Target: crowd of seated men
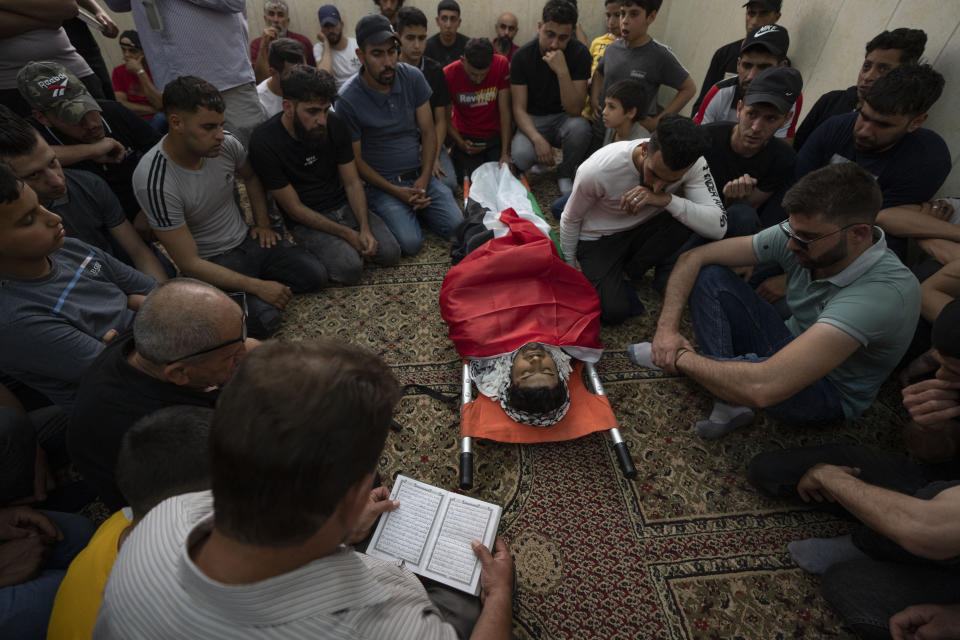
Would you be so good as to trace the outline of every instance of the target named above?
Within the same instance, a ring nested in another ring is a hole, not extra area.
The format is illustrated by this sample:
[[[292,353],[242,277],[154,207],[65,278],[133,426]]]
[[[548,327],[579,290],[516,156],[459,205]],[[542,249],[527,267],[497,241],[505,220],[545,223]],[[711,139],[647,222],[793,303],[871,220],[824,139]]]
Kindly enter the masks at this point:
[[[847,514],[861,523],[851,536],[793,541],[788,550],[800,568],[822,575],[822,594],[861,638],[960,638],[960,301],[960,199],[934,200],[952,168],[945,140],[923,124],[944,89],[944,76],[924,61],[925,32],[905,27],[884,31],[868,41],[856,85],[803,99],[803,78],[815,71],[792,64],[780,0],[747,1],[744,34],[716,51],[699,88],[676,53],[649,33],[664,0],[545,1],[532,40],[517,44],[518,16],[505,11],[482,38],[464,35],[458,1],[440,0],[434,19],[399,0],[378,0],[352,17],[333,4],[318,7],[316,24],[294,32],[287,1],[263,1],[264,32],[248,34],[243,0],[99,0],[115,12],[130,12],[136,29],[121,32],[97,0],[0,3],[0,636],[14,638],[228,637],[507,638],[511,629],[514,565],[504,542],[473,548],[483,567],[482,599],[469,597],[344,547],[364,540],[379,515],[398,506],[373,479],[400,388],[382,359],[360,348],[328,341],[287,344],[272,340],[294,295],[358,283],[369,263],[387,269],[422,249],[425,229],[453,243],[464,216],[454,197],[479,165],[493,161],[516,174],[552,172],[560,197],[552,203],[564,259],[596,288],[604,324],[620,324],[646,312],[637,294],[649,271],[664,301],[653,335],[639,335],[626,351],[633,364],[691,378],[713,397],[712,409],[693,428],[694,437],[717,439],[754,422],[760,410],[798,430],[855,419],[875,403],[881,385],[899,370],[908,422],[901,453],[841,444],[767,451],[750,461],[746,476],[764,494]],[[119,46],[123,62],[109,73],[79,9]],[[578,16],[603,10],[607,33],[588,41]],[[76,511],[96,499],[114,514],[97,529]],[[519,358],[554,363],[561,352],[532,345]],[[560,395],[516,416],[551,425],[535,407],[564,405]],[[70,464],[82,479],[58,486],[53,475]],[[694,335],[683,335],[679,319],[688,307]]]

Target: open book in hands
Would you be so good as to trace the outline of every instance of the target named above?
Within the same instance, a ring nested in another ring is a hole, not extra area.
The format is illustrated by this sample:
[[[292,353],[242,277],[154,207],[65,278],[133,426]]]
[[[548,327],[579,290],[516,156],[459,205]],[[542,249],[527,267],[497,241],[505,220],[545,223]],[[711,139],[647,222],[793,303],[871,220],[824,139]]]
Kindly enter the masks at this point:
[[[438,488],[398,474],[390,498],[399,502],[399,508],[382,516],[366,551],[368,555],[399,562],[415,573],[446,585],[474,595],[480,595],[480,561],[473,553],[471,542],[477,539],[492,550],[502,510],[499,506]]]

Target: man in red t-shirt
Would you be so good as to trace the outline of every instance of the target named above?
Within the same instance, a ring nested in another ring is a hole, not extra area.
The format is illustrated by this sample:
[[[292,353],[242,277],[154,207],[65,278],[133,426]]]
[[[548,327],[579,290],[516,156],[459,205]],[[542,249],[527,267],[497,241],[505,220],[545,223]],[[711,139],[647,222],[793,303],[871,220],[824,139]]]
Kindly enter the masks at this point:
[[[448,134],[455,141],[452,157],[459,178],[465,175],[469,176],[483,162],[498,161],[502,165],[510,160],[511,118],[509,63],[505,57],[494,53],[492,42],[484,38],[473,38],[467,42],[461,59],[446,66],[444,72],[451,99],[451,105],[448,109]]]
[[[146,120],[152,122],[157,114],[162,112],[162,94],[156,89],[145,58],[137,31],[128,29],[120,35],[119,40],[124,62],[113,69],[111,79],[117,101]]]
[[[290,38],[299,42],[303,46],[305,64],[316,67],[316,62],[313,52],[313,43],[305,35],[289,31],[290,15],[289,9],[285,0],[267,0],[264,4],[264,21],[265,27],[262,36],[250,41],[250,56],[257,84],[261,83],[269,77],[269,44],[280,37]]]

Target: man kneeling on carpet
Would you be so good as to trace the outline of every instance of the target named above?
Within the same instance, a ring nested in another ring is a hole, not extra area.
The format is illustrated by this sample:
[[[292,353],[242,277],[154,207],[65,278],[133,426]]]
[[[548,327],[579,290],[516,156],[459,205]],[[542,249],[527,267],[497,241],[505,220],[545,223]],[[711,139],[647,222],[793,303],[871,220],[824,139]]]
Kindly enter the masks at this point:
[[[882,199],[879,187],[871,175],[854,163],[832,164],[806,175],[785,194],[783,204],[789,219],[750,237],[731,238],[692,249],[680,257],[668,283],[654,341],[629,346],[628,353],[636,364],[686,374],[704,386],[717,398],[709,419],[697,423],[695,431],[704,438],[715,438],[754,421],[754,407],[765,407],[770,415],[787,423],[804,426],[857,417],[873,403],[880,386],[903,356],[913,336],[920,310],[919,282],[887,247],[883,231],[874,224]],[[787,274],[787,304],[793,315],[786,322],[728,267],[747,266],[761,262],[778,262]],[[680,315],[689,297],[693,325],[701,353],[679,332]]]

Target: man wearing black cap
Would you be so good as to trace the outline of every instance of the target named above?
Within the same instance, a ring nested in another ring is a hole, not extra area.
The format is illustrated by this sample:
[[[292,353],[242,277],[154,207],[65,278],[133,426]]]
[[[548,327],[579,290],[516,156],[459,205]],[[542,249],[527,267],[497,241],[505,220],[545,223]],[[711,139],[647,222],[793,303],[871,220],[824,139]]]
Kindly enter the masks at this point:
[[[358,43],[357,55],[363,65],[361,72],[349,79],[340,93],[336,110],[348,127],[360,176],[367,185],[367,198],[370,208],[378,213],[396,238],[404,255],[412,255],[418,252],[424,242],[420,221],[444,239],[451,242],[463,217],[450,191],[431,175],[436,155],[425,151],[437,148],[436,132],[430,104],[431,90],[422,73],[414,67],[398,61],[398,39],[387,18],[381,15],[367,15],[359,21],[355,31]]]
[[[708,92],[701,103],[694,120],[701,124],[737,120],[736,107],[754,78],[765,69],[777,66],[787,66],[786,57],[789,45],[789,34],[783,26],[773,24],[760,27],[751,33],[743,42],[737,64],[737,76],[722,81],[714,85]],[[798,93],[794,97],[795,103],[792,107],[788,118],[781,128],[776,131],[776,137],[785,138],[790,142],[794,136],[802,104],[802,93]]]
[[[459,4],[454,0],[442,0],[438,3],[436,22],[439,32],[427,40],[424,55],[439,62],[443,67],[460,59],[463,53],[469,37],[457,32],[461,22],[461,10]]]
[[[737,74],[737,61],[745,39],[740,39],[729,43],[718,49],[714,54],[702,84],[700,93],[692,107],[692,113],[696,114],[704,98],[713,85]],[[746,37],[755,30],[763,26],[777,23],[781,16],[781,10],[782,0],[751,0],[742,6],[746,8]]]
[[[313,52],[317,62],[316,67],[329,72],[333,75],[338,91],[348,79],[360,70],[361,64],[356,55],[357,41],[353,38],[343,36],[343,23],[341,15],[336,6],[327,4],[318,9],[318,19],[321,27],[317,35],[318,42],[313,47]]]
[[[795,154],[791,147],[773,136],[788,118],[796,96],[803,86],[800,71],[787,67],[772,67],[761,72],[752,82],[737,106],[737,122],[714,122],[704,126],[711,139],[711,148],[704,156],[723,196],[728,218],[746,217],[758,223],[756,211],[778,190],[792,179],[795,160]]]

